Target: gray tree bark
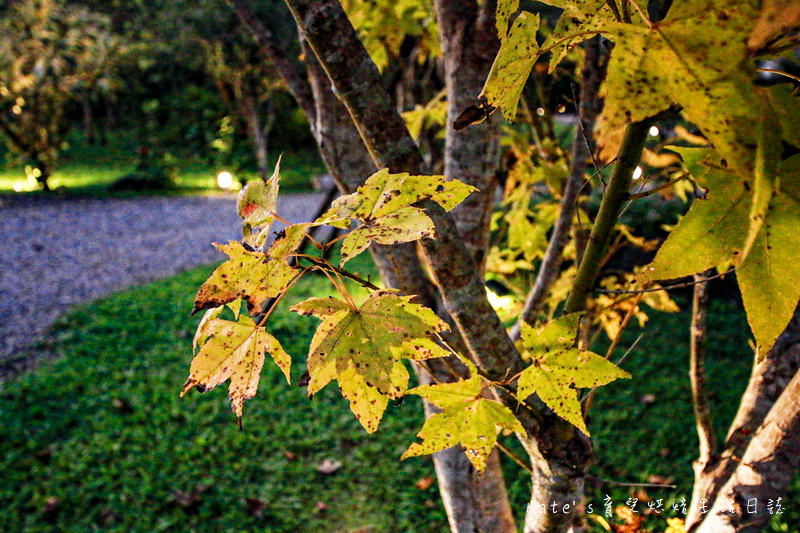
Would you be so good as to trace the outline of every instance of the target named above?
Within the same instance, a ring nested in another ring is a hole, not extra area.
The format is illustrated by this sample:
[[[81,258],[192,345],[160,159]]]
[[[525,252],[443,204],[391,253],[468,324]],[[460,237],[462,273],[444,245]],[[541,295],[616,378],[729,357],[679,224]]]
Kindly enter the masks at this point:
[[[288,59],[274,63],[286,81],[292,80],[295,97],[308,98],[302,108],[311,111],[308,117],[321,157],[343,193],[353,193],[377,168],[344,105],[332,90],[330,81],[311,50],[303,40],[307,77],[303,77]],[[433,459],[445,508],[452,531],[460,533],[469,532],[503,532],[516,530],[501,471],[497,451],[494,452],[483,474],[477,474],[462,450],[454,448],[435,455]],[[385,284],[418,296],[421,303],[435,310],[438,306],[434,287],[430,282],[417,254],[416,245],[410,243],[391,247],[372,245],[371,252]],[[232,3],[242,21],[255,33],[264,53],[268,58],[280,48],[250,10],[246,2],[236,0]],[[432,414],[430,405],[426,405],[426,416]]]
[[[698,473],[692,496],[693,503],[686,521],[687,530],[708,533],[727,532],[748,517],[746,501],[740,496],[749,494],[763,502],[764,498],[775,498],[784,492],[790,478],[797,468],[796,458],[800,456],[795,440],[800,429],[797,424],[793,403],[798,401],[796,383],[800,366],[800,308],[798,308],[789,324],[762,362],[754,364],[753,372],[747,388],[741,399],[739,409],[730,427],[723,451],[715,461],[711,461]],[[734,507],[735,513],[727,513],[731,500],[745,502],[744,508]],[[758,518],[757,523],[750,527],[763,527],[763,515],[749,518]],[[704,499],[710,512],[702,514],[700,504]],[[742,529],[742,531],[756,531],[759,529]],[[775,458],[786,459],[776,463]]]

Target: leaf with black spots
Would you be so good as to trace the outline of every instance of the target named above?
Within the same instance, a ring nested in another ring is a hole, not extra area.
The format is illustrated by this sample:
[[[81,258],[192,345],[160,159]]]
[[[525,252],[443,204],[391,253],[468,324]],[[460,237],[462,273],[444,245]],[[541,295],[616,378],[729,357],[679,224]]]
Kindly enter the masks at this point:
[[[765,208],[754,208],[752,187],[720,165],[719,158],[711,149],[679,149],[684,157],[684,163],[691,173],[708,190],[707,199],[697,201],[673,230],[642,278],[646,280],[676,279],[732,262],[737,265],[737,278],[750,325],[757,342],[759,355],[763,357],[789,322],[800,297],[800,183],[800,155],[778,163],[771,191]],[[754,225],[751,217],[754,212],[764,213],[762,224]],[[748,242],[752,243],[744,259],[740,259]]]
[[[233,241],[227,244],[214,244],[218,249],[231,258],[218,267],[201,287],[196,295],[192,315],[200,310],[218,307],[241,298],[246,302],[251,313],[261,313],[261,304],[267,300],[278,296],[287,286],[297,273],[286,261],[272,258],[269,254],[249,251],[240,243]],[[279,240],[275,245],[280,246]]]
[[[631,378],[630,374],[622,370],[600,355],[574,347],[579,328],[581,314],[574,313],[553,321],[539,331],[521,321],[522,346],[534,362],[520,374],[517,395],[521,402],[534,393],[556,414],[572,424],[588,436],[588,430],[583,419],[581,408],[575,387],[589,388],[604,385],[619,378]]]
[[[423,210],[413,205],[427,198],[438,203],[446,210],[451,210],[477,189],[456,180],[448,180],[442,176],[412,176],[407,173],[391,174],[385,168],[370,177],[355,193],[338,198],[327,212],[313,224],[343,224],[352,218],[360,221],[361,225],[349,233],[342,245],[342,264],[365,250],[374,241],[383,244],[393,244],[435,237],[435,231],[433,223]]]
[[[393,399],[404,393],[403,382],[408,380],[398,380],[393,372],[395,364],[405,353],[405,348],[434,334],[448,329],[447,325],[430,310],[422,306],[410,302],[411,297],[398,295],[395,291],[383,290],[374,292],[356,310],[345,302],[331,298],[312,298],[296,305],[290,309],[303,315],[313,315],[323,320],[312,339],[308,364],[308,370],[310,375],[309,394],[314,394],[343,372],[352,369],[364,379],[366,383]]]
[[[463,446],[468,459],[480,473],[485,469],[487,459],[496,442],[498,430],[503,429],[525,434],[524,428],[509,409],[500,403],[482,396],[481,379],[474,364],[466,359],[462,359],[470,371],[470,378],[454,383],[427,385],[411,389],[407,393],[419,395],[443,411],[428,418],[417,436],[424,442],[411,444],[401,458],[432,454],[459,444]]]
[[[269,353],[288,381],[290,380],[291,357],[284,351],[277,339],[255,324],[252,319],[243,316],[236,322],[214,318],[208,321],[206,330],[207,338],[192,362],[189,376],[184,385],[181,396],[194,387],[205,392],[230,379],[229,394],[234,412],[241,421],[243,402],[256,394],[261,371],[264,362],[265,352]]]
[[[394,291],[385,290],[372,293],[357,309],[342,301],[331,298],[313,298],[293,306],[292,310],[304,315],[313,315],[323,320],[312,339],[308,362],[308,394],[313,395],[334,379],[338,381],[342,393],[351,403],[351,408],[367,431],[375,431],[389,398],[400,398],[407,388],[409,376],[399,359],[440,357],[450,353],[435,345],[429,337],[448,328],[431,310],[410,302],[410,297],[397,295]]]

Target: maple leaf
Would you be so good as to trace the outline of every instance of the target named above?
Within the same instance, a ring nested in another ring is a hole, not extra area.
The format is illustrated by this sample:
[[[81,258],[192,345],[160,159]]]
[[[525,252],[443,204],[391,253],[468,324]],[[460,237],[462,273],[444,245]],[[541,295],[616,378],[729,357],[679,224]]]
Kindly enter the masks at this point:
[[[603,29],[606,24],[615,21],[615,16],[607,0],[544,0],[544,3],[564,9],[552,32],[542,44],[542,49],[551,49],[549,72],[552,73],[556,67],[572,48],[584,41],[591,38]]]
[[[350,409],[369,434],[377,430],[380,421],[389,401],[389,397],[382,394],[375,388],[369,385],[352,366],[338,374],[337,379],[342,394],[350,403]],[[402,391],[407,388],[409,374],[402,362],[396,362],[391,371],[391,381],[396,384]]]
[[[540,51],[536,38],[540,23],[540,17],[527,12],[520,13],[509,30],[502,26],[499,14],[502,7],[498,2],[498,27],[501,45],[481,94],[480,98],[485,100],[491,109],[499,108],[506,119],[513,122],[516,118],[517,108],[524,86],[539,55]]]
[[[629,374],[601,356],[597,354],[574,347],[579,328],[581,314],[573,313],[553,321],[538,331],[526,323],[521,321],[522,345],[534,362],[520,374],[517,396],[521,402],[534,393],[559,416],[571,423],[588,436],[589,432],[584,422],[575,387],[588,388],[604,385],[619,378],[631,378]]]
[[[390,290],[375,291],[356,309],[342,301],[331,298],[311,298],[290,308],[303,315],[313,315],[323,320],[317,329],[311,343],[308,362],[309,381],[308,393],[312,395],[336,378],[343,394],[351,401],[351,408],[368,431],[374,431],[386,404],[383,400],[377,401],[377,395],[395,398],[402,396],[408,386],[408,373],[399,362],[401,358],[424,359],[450,354],[437,346],[428,337],[449,327],[429,309],[410,302],[411,297],[401,296]]]
[[[751,52],[756,52],[767,47],[776,36],[782,33],[788,34],[794,29],[800,28],[800,4],[794,0],[763,0],[760,15],[757,22],[750,35],[747,44]]]
[[[751,125],[758,117],[753,110],[759,107],[751,80],[755,78],[755,67],[748,58],[745,42],[753,26],[757,12],[750,2],[735,3],[719,0],[678,3],[673,6],[665,20],[647,27],[618,23],[607,23],[603,33],[615,43],[601,95],[605,97],[604,111],[598,120],[598,141],[602,158],[609,161],[616,155],[626,124],[653,116],[675,104],[679,104],[687,118],[698,126],[740,176],[747,177],[752,173],[753,148],[755,144]]]
[[[684,164],[692,174],[708,191],[705,200],[698,199],[673,230],[642,278],[646,280],[679,278],[732,262],[737,265],[737,278],[750,325],[758,345],[759,356],[765,355],[791,318],[800,295],[800,171],[800,156],[791,157],[777,165],[776,175],[780,188],[769,195],[762,222],[755,227],[755,236],[750,235],[754,228],[751,219],[755,204],[751,186],[721,166],[719,156],[709,149],[684,149],[678,149],[684,157]],[[751,243],[747,255],[741,259],[747,243]]]
[[[241,422],[244,400],[252,398],[256,394],[265,352],[269,352],[289,382],[290,375],[291,358],[283,349],[277,339],[255,324],[251,318],[243,316],[236,322],[214,318],[207,321],[205,327],[205,340],[190,366],[190,373],[181,393],[181,397],[192,388],[196,387],[203,392],[210,390],[230,378],[229,395],[233,410]]]
[[[239,193],[237,204],[238,215],[243,219],[243,233],[245,242],[258,249],[263,245],[271,225],[276,218],[277,200],[279,190],[280,168],[281,155],[279,156],[272,177],[265,182],[260,180],[248,183]],[[264,227],[261,231],[254,234],[254,229],[260,226]]]
[[[499,402],[483,397],[481,379],[474,364],[462,358],[470,373],[470,378],[460,382],[420,386],[408,391],[409,394],[419,395],[443,411],[428,418],[417,436],[422,439],[423,443],[413,443],[400,458],[432,454],[459,444],[465,448],[466,455],[475,468],[480,472],[485,469],[487,459],[496,443],[498,428],[507,429],[518,433],[525,434],[523,426],[510,410]]]
[[[507,120],[514,122],[520,97],[531,70],[542,53],[551,52],[550,73],[572,48],[603,30],[607,23],[614,21],[614,15],[606,0],[547,0],[543,2],[564,9],[554,29],[541,46],[536,42],[541,18],[527,11],[520,12],[509,29],[508,20],[519,9],[519,0],[499,0],[496,12],[496,22],[501,45],[480,97],[486,103],[489,113],[498,107]]]
[[[354,217],[363,223],[348,234],[342,245],[342,265],[365,250],[373,240],[381,244],[393,244],[435,237],[435,229],[433,223],[423,210],[412,205],[422,200],[430,199],[438,203],[447,211],[452,209],[477,189],[456,180],[448,180],[443,176],[412,176],[407,173],[390,174],[388,169],[382,169],[371,176],[355,193],[341,197],[334,201],[330,209],[313,224],[340,224]]]
[[[218,267],[200,288],[195,298],[193,314],[200,310],[220,306],[241,298],[247,302],[249,311],[260,312],[262,302],[278,296],[296,275],[296,271],[283,260],[274,259],[268,254],[248,250],[240,243],[232,241],[226,245],[215,243],[216,247],[231,258]],[[285,246],[284,241],[274,242],[273,247]]]

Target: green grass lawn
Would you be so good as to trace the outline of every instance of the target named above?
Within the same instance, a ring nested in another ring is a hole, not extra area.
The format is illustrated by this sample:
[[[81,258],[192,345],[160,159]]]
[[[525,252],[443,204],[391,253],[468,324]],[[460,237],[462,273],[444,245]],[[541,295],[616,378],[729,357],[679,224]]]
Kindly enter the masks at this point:
[[[194,292],[212,270],[208,266],[78,308],[60,321],[47,344],[39,348],[59,352],[63,357],[0,387],[0,532],[100,531],[153,531],[382,532],[446,532],[447,524],[436,487],[418,488],[415,483],[434,472],[429,458],[398,459],[423,423],[418,398],[411,396],[400,407],[390,407],[377,434],[366,435],[333,384],[309,401],[302,388],[288,384],[268,357],[257,396],[245,404],[244,431],[239,431],[223,385],[202,396],[193,391],[182,399],[178,397],[191,360],[191,341],[198,318],[187,318]],[[661,498],[665,507],[690,496],[696,441],[686,369],[688,362],[688,314],[653,313],[642,340],[623,365],[634,377],[608,385],[599,393],[589,424],[596,445],[597,461],[591,472],[597,478],[622,482],[646,482],[652,474],[672,479],[677,489],[644,489],[594,484],[587,491],[595,512],[601,512],[606,493],[620,506],[631,496]],[[746,382],[752,357],[746,343],[748,328],[735,304],[720,298],[713,303],[708,367],[714,412],[721,435],[735,410],[737,399]],[[271,320],[272,330],[297,362],[291,375],[296,384],[316,321],[285,312],[290,303],[329,292],[327,280],[306,277]],[[531,485],[527,474],[503,456],[511,496],[518,520],[522,519]],[[785,525],[800,523],[797,483],[785,501],[786,512],[770,531],[799,531]],[[333,475],[322,475],[316,468],[326,459],[343,463]],[[666,526],[662,516],[648,518],[648,530],[662,533]],[[633,327],[625,342],[631,343],[640,332]],[[368,274],[371,268],[363,262],[357,268]],[[605,531],[593,521],[593,531]]]
[[[137,147],[135,138],[119,133],[112,136],[108,145],[88,145],[78,134],[71,136],[72,147],[64,153],[61,162],[48,182],[52,190],[58,189],[59,194],[99,196],[128,196],[133,193],[108,192],[108,186],[117,179],[133,171],[137,162]],[[174,186],[165,191],[156,191],[155,194],[204,194],[221,192],[216,180],[217,174],[223,168],[212,168],[195,157],[172,153],[167,159],[167,165],[175,167]],[[301,149],[282,154],[281,175],[281,189],[286,192],[298,192],[311,190],[311,178],[326,171],[314,149]],[[34,181],[26,177],[25,165],[11,163],[0,167],[0,194],[19,192],[26,194],[40,194]],[[254,172],[245,172],[244,177],[249,180],[258,178]],[[279,154],[269,154],[273,165]]]

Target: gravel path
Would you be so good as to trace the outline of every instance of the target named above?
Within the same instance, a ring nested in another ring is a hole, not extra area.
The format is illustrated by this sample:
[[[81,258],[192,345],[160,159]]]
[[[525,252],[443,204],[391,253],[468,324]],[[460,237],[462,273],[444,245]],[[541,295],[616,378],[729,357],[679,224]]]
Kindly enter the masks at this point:
[[[41,336],[57,317],[74,305],[92,300],[129,287],[167,277],[196,266],[221,261],[225,258],[210,243],[239,239],[241,235],[234,197],[144,197],[129,199],[73,199],[25,198],[0,196],[0,367],[6,366]],[[279,206],[280,214],[292,222],[310,220],[325,195],[313,194],[281,195]]]

